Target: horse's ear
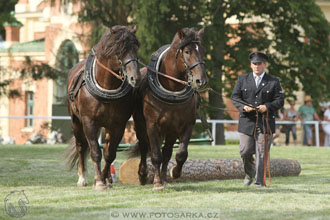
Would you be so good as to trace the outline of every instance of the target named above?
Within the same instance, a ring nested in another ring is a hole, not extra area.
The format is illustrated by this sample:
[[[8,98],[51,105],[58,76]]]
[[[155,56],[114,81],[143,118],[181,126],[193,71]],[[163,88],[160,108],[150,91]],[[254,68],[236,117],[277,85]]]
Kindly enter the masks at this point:
[[[200,40],[201,38],[202,40],[204,33],[204,28],[201,28],[198,32],[197,34]]]
[[[109,28],[111,34],[114,34],[114,29],[113,31],[112,27]]]
[[[137,31],[137,25],[133,25],[135,26],[131,29],[131,32],[135,34]]]
[[[179,29],[177,33],[178,33],[178,36],[181,41],[185,36],[185,35],[182,30],[183,29]]]

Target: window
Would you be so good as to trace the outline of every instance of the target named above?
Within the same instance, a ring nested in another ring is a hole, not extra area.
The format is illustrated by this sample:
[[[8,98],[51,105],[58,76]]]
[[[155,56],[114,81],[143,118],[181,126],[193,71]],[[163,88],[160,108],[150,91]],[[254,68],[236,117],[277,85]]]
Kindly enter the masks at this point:
[[[34,93],[30,91],[26,92],[26,115],[28,116],[32,116],[34,115],[33,111],[34,113]],[[33,126],[33,118],[30,118],[26,119],[26,127],[32,128]]]
[[[55,82],[54,91],[54,104],[66,104],[66,91],[67,75],[71,68],[77,63],[79,59],[78,52],[72,41],[68,40],[64,41],[66,42],[63,42],[59,50],[57,57],[56,64],[56,68],[62,73]]]

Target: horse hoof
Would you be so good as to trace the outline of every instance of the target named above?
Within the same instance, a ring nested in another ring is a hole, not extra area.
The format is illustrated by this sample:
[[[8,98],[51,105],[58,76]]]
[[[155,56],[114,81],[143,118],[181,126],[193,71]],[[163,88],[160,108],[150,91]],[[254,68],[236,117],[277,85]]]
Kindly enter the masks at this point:
[[[77,186],[80,187],[86,187],[88,185],[87,180],[88,179],[79,178],[78,183],[77,181]]]
[[[105,180],[106,184],[105,185],[109,188],[113,187],[112,186],[112,180],[110,178],[106,178]]]
[[[95,182],[97,183],[93,185],[93,189],[100,191],[106,190],[106,189],[110,188],[110,187],[102,182]]]
[[[77,185],[77,187],[86,187],[88,185],[87,182],[78,182]]]
[[[154,184],[153,191],[161,191],[165,189],[165,188],[164,184]]]
[[[170,168],[169,172],[170,176],[172,179],[176,179],[180,177],[182,173],[181,172],[177,174],[176,170],[173,169],[177,168],[173,166],[173,167]]]
[[[146,185],[148,180],[147,175],[145,176],[139,176],[139,179],[140,185]]]

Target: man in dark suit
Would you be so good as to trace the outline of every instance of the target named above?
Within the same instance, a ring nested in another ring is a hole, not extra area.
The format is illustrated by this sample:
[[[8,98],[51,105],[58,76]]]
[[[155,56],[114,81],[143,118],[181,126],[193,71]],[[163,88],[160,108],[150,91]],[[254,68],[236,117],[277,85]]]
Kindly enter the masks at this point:
[[[238,130],[240,137],[240,154],[242,158],[246,175],[244,181],[244,185],[247,186],[253,182],[254,176],[256,180],[254,185],[260,187],[264,186],[263,180],[264,174],[264,138],[266,133],[268,151],[270,148],[270,141],[272,137],[263,129],[262,114],[266,114],[268,110],[268,116],[269,128],[273,134],[275,131],[275,115],[278,109],[282,107],[284,103],[284,97],[279,79],[266,73],[265,71],[267,66],[268,56],[261,52],[252,52],[249,56],[251,68],[253,72],[239,76],[232,94],[232,102],[237,109],[240,110]],[[256,154],[256,162],[254,162],[253,154]],[[264,124],[266,124],[266,116],[265,118]],[[258,115],[258,124],[257,121],[257,113]]]

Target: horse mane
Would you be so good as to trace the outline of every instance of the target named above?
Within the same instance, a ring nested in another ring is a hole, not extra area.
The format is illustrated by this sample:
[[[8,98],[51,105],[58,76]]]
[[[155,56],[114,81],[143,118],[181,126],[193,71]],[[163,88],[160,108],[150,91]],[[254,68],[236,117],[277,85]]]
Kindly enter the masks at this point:
[[[176,45],[173,45],[177,48],[176,49],[184,48],[183,47],[190,43],[194,41],[198,42],[202,41],[201,40],[198,35],[198,32],[193,28],[183,28],[182,31],[184,34],[185,35],[183,39]],[[176,35],[174,37],[172,42],[175,42],[179,37],[177,32]]]
[[[117,25],[113,27],[112,28],[112,34],[109,28],[105,33],[104,33],[96,47],[96,50],[97,58],[106,57],[104,58],[109,58],[112,56],[116,55],[120,58],[122,58],[128,51],[132,49],[135,51],[137,51],[140,45],[138,40],[135,34],[131,31],[129,27]]]

